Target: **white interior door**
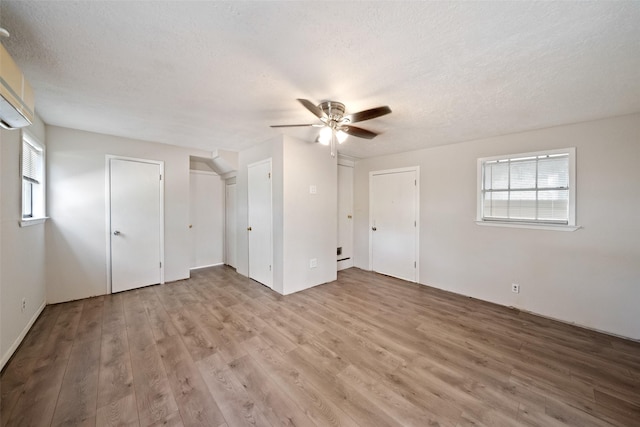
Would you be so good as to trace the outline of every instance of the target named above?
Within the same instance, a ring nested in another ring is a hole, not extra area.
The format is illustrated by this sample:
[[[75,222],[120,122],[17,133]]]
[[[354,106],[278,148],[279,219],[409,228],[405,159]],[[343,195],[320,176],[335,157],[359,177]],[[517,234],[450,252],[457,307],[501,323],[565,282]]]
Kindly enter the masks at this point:
[[[248,165],[248,230],[249,252],[249,277],[271,288],[273,284],[272,267],[273,251],[272,236],[272,197],[271,174],[271,159]]]
[[[236,228],[237,224],[236,219],[236,183],[231,184],[227,184],[225,192],[225,210],[226,208],[225,217],[225,260],[226,264],[232,267],[236,268]]]
[[[397,172],[391,171],[373,172],[370,176],[370,217],[371,255],[370,259],[372,270],[380,273],[410,281],[417,281],[418,209],[417,170],[402,170]]]
[[[162,216],[162,163],[138,161],[112,158],[110,162],[110,194],[111,292],[118,292],[162,282]]]
[[[190,231],[192,244],[191,269],[206,267],[221,264],[223,260],[223,205],[222,182],[217,174],[201,171],[190,171]]]
[[[338,271],[353,266],[353,168],[352,166],[338,165],[338,248],[341,248],[341,252],[337,256],[337,261]]]

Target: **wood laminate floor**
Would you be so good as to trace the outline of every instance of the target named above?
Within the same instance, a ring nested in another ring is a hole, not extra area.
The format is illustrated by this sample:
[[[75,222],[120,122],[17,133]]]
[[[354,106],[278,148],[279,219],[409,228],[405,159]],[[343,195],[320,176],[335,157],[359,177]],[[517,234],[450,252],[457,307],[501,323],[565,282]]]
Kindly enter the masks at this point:
[[[480,301],[356,269],[339,272],[338,281],[283,297],[223,266],[193,272],[189,280],[47,307],[1,375],[1,425],[6,426],[182,425],[223,426],[502,426],[534,425],[539,426],[640,426],[640,344],[593,332]]]

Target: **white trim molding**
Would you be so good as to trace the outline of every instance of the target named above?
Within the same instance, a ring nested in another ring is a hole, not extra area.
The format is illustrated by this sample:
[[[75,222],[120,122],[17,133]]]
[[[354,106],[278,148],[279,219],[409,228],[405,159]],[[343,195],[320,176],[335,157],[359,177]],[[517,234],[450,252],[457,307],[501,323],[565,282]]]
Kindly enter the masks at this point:
[[[46,306],[46,301],[43,301],[32,317],[22,330],[20,334],[0,360],[0,370],[2,370],[7,362],[8,362],[21,343],[36,321]]]
[[[42,224],[50,217],[41,217],[39,218],[33,218],[23,219],[19,221],[19,225],[21,228],[26,227]]]

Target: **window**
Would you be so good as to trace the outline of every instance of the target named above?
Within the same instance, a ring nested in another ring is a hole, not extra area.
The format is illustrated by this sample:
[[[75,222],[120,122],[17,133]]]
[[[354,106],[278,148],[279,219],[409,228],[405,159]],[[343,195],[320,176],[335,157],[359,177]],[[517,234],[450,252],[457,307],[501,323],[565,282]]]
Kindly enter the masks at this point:
[[[23,221],[22,225],[25,225],[24,221],[39,219],[45,218],[45,193],[44,189],[45,163],[43,146],[34,138],[24,131],[23,133],[21,164],[22,186],[22,217]]]
[[[555,228],[576,229],[575,216],[575,148],[478,159],[478,223],[485,225],[529,226]]]

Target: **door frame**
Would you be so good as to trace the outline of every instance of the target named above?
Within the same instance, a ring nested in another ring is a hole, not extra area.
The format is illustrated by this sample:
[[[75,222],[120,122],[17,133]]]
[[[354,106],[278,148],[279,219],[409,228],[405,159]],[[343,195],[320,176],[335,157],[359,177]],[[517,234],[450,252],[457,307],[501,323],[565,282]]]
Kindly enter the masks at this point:
[[[232,183],[230,179],[225,180],[224,189],[225,208],[224,217],[224,263],[237,270],[237,239],[238,241],[237,232],[237,184],[234,177]],[[229,252],[228,247],[231,240],[227,232],[228,230],[228,224],[229,218],[228,211],[230,204],[227,195],[227,191],[231,185],[233,188],[234,196],[233,213],[235,224],[235,240],[233,243],[235,247],[234,261],[234,265],[229,264]]]
[[[368,225],[369,247],[369,260],[368,267],[369,271],[373,271],[373,190],[373,177],[376,175],[383,175],[407,172],[416,172],[415,199],[415,212],[416,222],[414,238],[415,238],[415,283],[419,283],[420,273],[419,243],[420,231],[420,166],[414,166],[412,167],[398,168],[374,171],[369,171],[369,221]]]
[[[262,284],[271,289],[274,289],[273,276],[274,278],[274,255],[273,220],[273,164],[272,157],[254,162],[247,165],[247,224],[250,220],[250,212],[251,206],[249,196],[250,190],[249,173],[249,169],[253,167],[268,163],[271,176],[269,180],[270,188],[270,203],[271,209],[270,216],[271,214],[270,223],[270,240],[271,252],[270,263],[271,267],[270,274],[270,284]],[[251,280],[251,266],[250,237],[247,231],[247,253],[248,257],[247,270],[247,275]]]
[[[344,158],[338,158],[338,176],[340,176],[340,167],[346,167],[351,169],[351,173],[350,202],[351,202],[349,208],[351,217],[350,222],[351,226],[349,236],[348,236],[351,252],[349,260],[337,261],[337,270],[340,271],[354,266],[354,249],[355,243],[354,234],[354,219],[353,221],[354,213],[354,200],[355,166],[355,162]],[[339,206],[341,184],[338,177],[338,204]],[[340,221],[340,218],[338,218],[338,225]]]
[[[164,161],[137,158],[107,154],[105,157],[105,223],[106,249],[106,284],[105,289],[107,294],[112,294],[111,238],[111,159],[118,160],[133,161],[143,163],[154,164],[159,166],[161,178],[159,181],[160,191],[160,210],[159,214],[160,228],[160,260],[161,264],[160,271],[160,284],[165,284],[165,266],[164,235],[164,180],[165,176],[164,169]]]

